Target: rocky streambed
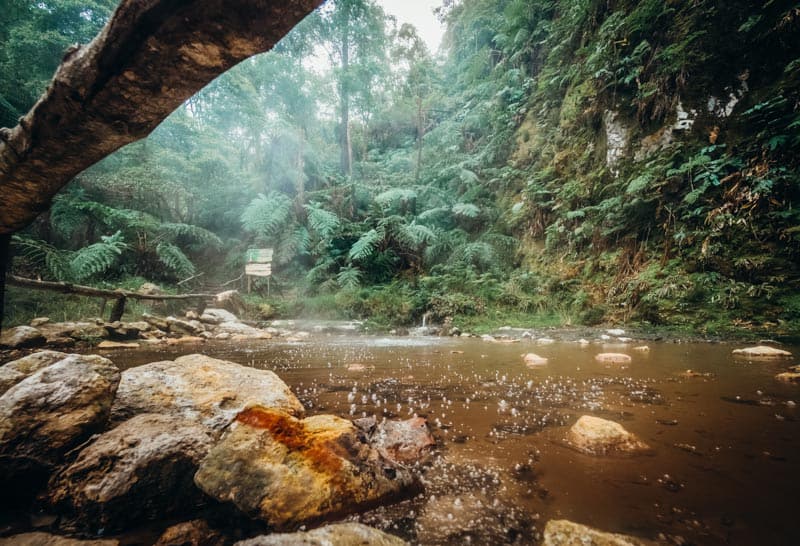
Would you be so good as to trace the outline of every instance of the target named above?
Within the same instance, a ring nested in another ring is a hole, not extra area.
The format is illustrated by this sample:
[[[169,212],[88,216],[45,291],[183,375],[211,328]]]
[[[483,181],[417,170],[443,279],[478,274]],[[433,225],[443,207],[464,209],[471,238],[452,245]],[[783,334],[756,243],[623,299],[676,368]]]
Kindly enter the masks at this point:
[[[786,484],[800,475],[796,458],[795,383],[780,376],[793,373],[794,356],[774,353],[775,348],[664,344],[621,339],[559,340],[540,335],[515,338],[502,334],[486,339],[358,337],[334,331],[299,334],[296,330],[274,336],[210,339],[197,355],[195,344],[144,344],[137,349],[109,348],[101,356],[40,350],[0,366],[0,492],[4,504],[0,544],[188,544],[207,545],[248,544],[713,544],[746,543],[758,535],[762,544],[790,543],[797,534],[779,523],[790,498]]]

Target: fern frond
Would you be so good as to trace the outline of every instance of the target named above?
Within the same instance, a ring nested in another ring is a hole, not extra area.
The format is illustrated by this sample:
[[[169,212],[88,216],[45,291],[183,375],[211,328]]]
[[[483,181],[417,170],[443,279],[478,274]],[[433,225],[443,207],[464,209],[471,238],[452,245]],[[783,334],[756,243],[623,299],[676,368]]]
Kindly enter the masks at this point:
[[[182,223],[172,223],[168,222],[159,225],[159,231],[164,234],[170,239],[181,237],[192,240],[192,241],[217,248],[222,247],[223,243],[219,237],[211,231],[195,225]]]
[[[15,235],[11,239],[12,245],[16,253],[42,268],[53,277],[58,280],[71,280],[71,271],[69,263],[69,258],[70,252],[57,249],[51,245],[41,240]]]
[[[374,228],[365,233],[354,243],[348,254],[349,261],[359,261],[368,258],[374,254],[385,235]]]
[[[275,235],[288,224],[293,202],[287,195],[272,190],[268,195],[261,194],[248,205],[241,216],[242,225],[245,230],[264,237],[270,237]]]
[[[473,204],[469,203],[458,203],[453,205],[451,210],[454,215],[467,218],[476,218],[480,213],[480,208]]]
[[[376,202],[383,207],[388,208],[395,208],[399,206],[405,206],[416,201],[417,197],[417,193],[411,189],[399,188],[394,188],[381,193],[374,198]]]
[[[321,237],[325,239],[330,239],[339,228],[341,223],[340,219],[336,214],[313,205],[305,205],[304,207],[307,211],[309,227]]]
[[[305,227],[301,226],[288,233],[281,233],[277,244],[275,260],[278,264],[283,265],[287,264],[297,257],[308,252],[311,242],[310,234]]]
[[[194,274],[196,270],[194,265],[180,248],[170,243],[162,241],[156,247],[156,252],[160,261],[177,275],[183,277],[188,277]]]
[[[432,229],[420,224],[412,223],[399,226],[395,234],[398,241],[405,246],[411,249],[416,250],[427,244],[430,244],[435,241],[436,235]]]
[[[362,279],[362,272],[356,267],[352,266],[348,266],[342,268],[339,272],[336,279],[339,286],[344,289],[352,289],[357,288],[360,286]]]
[[[97,275],[106,271],[116,264],[119,257],[126,248],[127,250],[127,245],[124,241],[120,231],[110,236],[102,236],[101,241],[80,249],[73,254],[69,262],[71,273],[78,280],[83,280]]]

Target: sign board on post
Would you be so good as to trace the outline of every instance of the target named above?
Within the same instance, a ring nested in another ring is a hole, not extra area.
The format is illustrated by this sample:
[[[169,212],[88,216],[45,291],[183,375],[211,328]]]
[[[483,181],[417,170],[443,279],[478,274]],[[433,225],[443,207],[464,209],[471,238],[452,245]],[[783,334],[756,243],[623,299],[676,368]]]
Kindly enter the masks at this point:
[[[258,263],[248,263],[245,267],[245,274],[252,276],[267,277],[271,276],[271,264],[267,263],[266,264]]]
[[[265,249],[248,249],[246,253],[246,261],[249,265],[249,263],[262,263],[260,264],[269,263],[272,261],[273,252],[273,248],[267,248]]]
[[[271,276],[271,263],[273,255],[273,248],[267,248],[265,249],[247,249],[246,256],[245,274],[247,277],[248,283],[248,293],[251,289],[251,277],[266,277],[268,282],[268,295],[269,293],[269,279]]]

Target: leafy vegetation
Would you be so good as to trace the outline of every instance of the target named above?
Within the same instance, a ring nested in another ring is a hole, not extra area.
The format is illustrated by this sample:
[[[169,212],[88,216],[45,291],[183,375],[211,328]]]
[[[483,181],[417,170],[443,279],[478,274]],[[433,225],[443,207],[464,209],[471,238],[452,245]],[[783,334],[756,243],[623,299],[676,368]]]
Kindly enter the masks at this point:
[[[14,240],[16,271],[48,278],[96,282],[140,277],[171,284],[201,273],[210,285],[239,277],[248,246],[276,249],[270,313],[369,318],[378,326],[419,324],[423,316],[473,329],[502,324],[593,324],[632,322],[647,326],[687,328],[714,334],[737,328],[798,332],[797,300],[800,277],[800,57],[800,12],[794,2],[665,2],[653,0],[463,0],[444,3],[437,14],[447,30],[442,52],[431,54],[412,26],[396,24],[373,0],[333,0],[297,27],[274,51],[242,63],[188,101],[144,141],[125,148],[79,176],[37,223]],[[0,86],[0,110],[7,125],[32,104],[68,43],[88,40],[112,10],[113,2],[71,0],[55,4],[14,0],[0,18],[0,64],[9,76]]]

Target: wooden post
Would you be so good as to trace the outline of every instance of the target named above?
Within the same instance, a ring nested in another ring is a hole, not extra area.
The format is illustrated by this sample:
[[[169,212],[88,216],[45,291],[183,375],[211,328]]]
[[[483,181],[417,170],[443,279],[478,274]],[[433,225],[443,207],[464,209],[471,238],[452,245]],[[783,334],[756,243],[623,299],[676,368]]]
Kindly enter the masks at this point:
[[[117,298],[111,312],[109,322],[113,322],[120,321],[124,313],[126,301],[126,296],[121,296]]]

